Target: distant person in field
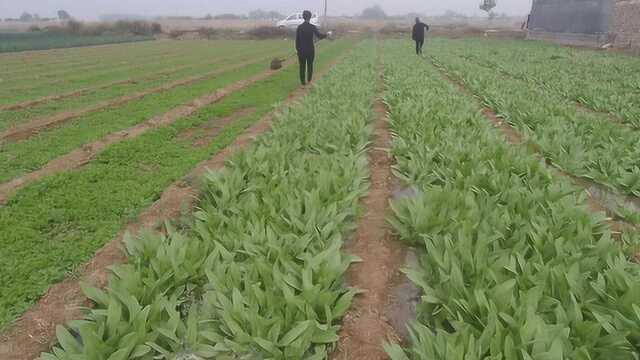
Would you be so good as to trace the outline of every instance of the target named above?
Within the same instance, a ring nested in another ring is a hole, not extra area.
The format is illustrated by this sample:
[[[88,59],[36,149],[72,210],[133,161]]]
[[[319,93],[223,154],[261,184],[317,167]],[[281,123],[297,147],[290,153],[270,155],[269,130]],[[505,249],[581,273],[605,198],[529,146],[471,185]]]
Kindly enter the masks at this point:
[[[424,44],[425,38],[425,31],[429,31],[429,27],[426,23],[421,22],[419,18],[415,18],[415,24],[412,31],[412,38],[416,43],[416,54],[420,56],[423,52],[422,49]]]
[[[312,15],[310,11],[306,10],[303,13],[304,23],[298,26],[296,36],[296,48],[300,65],[300,78],[302,85],[305,85],[312,80],[313,74],[313,65],[315,57],[315,53],[314,38],[325,39],[327,35],[320,33],[316,26],[310,23]]]

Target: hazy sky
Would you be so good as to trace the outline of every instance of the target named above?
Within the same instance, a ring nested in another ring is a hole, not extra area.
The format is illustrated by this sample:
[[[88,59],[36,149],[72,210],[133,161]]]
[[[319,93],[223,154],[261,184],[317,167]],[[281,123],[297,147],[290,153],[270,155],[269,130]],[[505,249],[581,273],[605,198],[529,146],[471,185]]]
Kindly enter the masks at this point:
[[[321,10],[324,0],[0,0],[0,18],[17,17],[24,11],[36,13],[44,17],[54,16],[57,9],[64,9],[70,12],[73,16],[81,18],[95,18],[101,14],[136,14],[149,16],[164,15],[191,15],[202,16],[208,13],[214,14],[230,12],[237,13],[245,13],[253,9],[260,8],[267,10],[276,10],[286,13],[304,8]],[[478,10],[479,0],[329,0],[329,15],[353,14],[358,13],[365,7],[378,4],[389,14],[398,14],[410,12],[417,12],[437,15],[448,9],[469,14],[478,14],[482,12]],[[527,14],[531,4],[531,0],[497,0],[498,5],[495,11],[518,15]]]

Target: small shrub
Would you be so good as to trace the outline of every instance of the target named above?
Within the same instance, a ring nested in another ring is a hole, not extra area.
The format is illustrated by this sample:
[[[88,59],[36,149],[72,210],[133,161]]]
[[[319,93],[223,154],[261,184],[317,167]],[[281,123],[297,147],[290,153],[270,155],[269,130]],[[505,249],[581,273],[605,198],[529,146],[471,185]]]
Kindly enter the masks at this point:
[[[217,34],[218,33],[216,29],[208,27],[202,27],[198,29],[198,34],[199,34],[201,38],[209,39],[210,40],[215,38]]]
[[[71,20],[66,23],[66,29],[69,34],[80,34],[82,29],[84,25],[83,23],[75,20]]]
[[[290,30],[276,27],[268,26],[261,26],[248,31],[247,33],[250,37],[258,39],[266,39],[281,38],[286,37],[290,34]]]
[[[172,39],[179,39],[183,34],[183,32],[179,30],[171,30],[169,33],[169,37]]]
[[[154,23],[151,24],[151,29],[153,34],[160,34],[163,32],[162,25],[159,23],[154,22]]]
[[[28,28],[29,33],[30,32],[40,32],[43,30],[40,27],[36,25],[33,25]]]

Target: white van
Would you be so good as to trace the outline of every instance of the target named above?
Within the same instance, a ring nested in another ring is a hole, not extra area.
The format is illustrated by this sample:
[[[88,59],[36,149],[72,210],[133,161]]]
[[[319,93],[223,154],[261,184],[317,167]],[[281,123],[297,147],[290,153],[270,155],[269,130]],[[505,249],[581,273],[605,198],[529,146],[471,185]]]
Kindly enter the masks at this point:
[[[300,13],[296,13],[289,16],[285,19],[277,22],[276,26],[280,28],[286,28],[295,29],[304,22],[301,11]],[[320,26],[319,18],[317,14],[313,13],[311,18],[310,23],[318,27]]]

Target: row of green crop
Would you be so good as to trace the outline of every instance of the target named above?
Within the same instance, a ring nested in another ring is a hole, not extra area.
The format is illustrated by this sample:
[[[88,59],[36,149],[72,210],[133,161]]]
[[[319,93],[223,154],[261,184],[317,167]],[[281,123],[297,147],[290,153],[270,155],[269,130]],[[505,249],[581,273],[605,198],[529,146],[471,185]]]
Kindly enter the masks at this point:
[[[640,346],[640,266],[630,262],[618,243],[614,242],[602,218],[589,214],[583,197],[577,189],[560,179],[553,178],[542,163],[524,149],[511,147],[481,114],[474,101],[446,81],[434,67],[421,60],[403,57],[396,44],[386,47],[386,100],[389,106],[394,139],[392,152],[397,162],[397,173],[408,185],[415,188],[416,197],[394,201],[391,222],[400,238],[415,246],[419,257],[418,264],[407,270],[407,275],[422,291],[416,322],[412,325],[410,345],[404,350],[397,345],[388,345],[387,350],[394,360],[409,359],[637,359]],[[637,244],[638,234],[627,234],[627,241]]]
[[[75,55],[78,59],[70,57],[64,61],[53,62],[50,64],[39,64],[27,65],[23,63],[11,64],[3,62],[4,68],[8,70],[1,75],[4,83],[16,83],[21,81],[26,82],[33,80],[61,77],[70,74],[104,68],[106,66],[118,64],[121,65],[127,65],[132,61],[139,61],[138,57],[154,59],[163,56],[178,56],[183,54],[176,49],[170,49],[162,46],[160,42],[150,42],[150,44],[159,44],[155,47],[143,46],[139,48],[131,48],[122,44],[112,46],[112,53],[103,53],[99,57],[81,54]],[[52,60],[58,57],[51,56]]]
[[[158,45],[157,48],[127,49],[122,45],[113,46],[111,51],[115,54],[124,52],[127,56],[106,54],[101,58],[91,61],[88,65],[82,66],[76,65],[52,66],[46,71],[29,73],[28,75],[3,76],[3,82],[8,89],[30,90],[37,86],[54,83],[61,80],[69,81],[73,80],[78,81],[87,77],[116,70],[140,70],[158,63],[173,61],[180,63],[178,59],[193,59],[204,60],[251,49],[259,50],[274,46],[282,46],[287,43],[280,41],[266,41],[254,44],[239,41],[231,42],[220,41],[189,43],[190,46],[183,45],[168,49],[163,46]],[[152,42],[157,45],[161,42]]]
[[[64,48],[107,44],[153,40],[153,37],[145,36],[116,35],[83,36],[77,35],[38,33],[26,33],[24,34],[0,34],[0,53],[7,52],[13,52],[35,50],[44,50],[56,48]]]
[[[203,61],[199,57],[183,58],[178,61],[165,64],[158,64],[141,71],[137,72],[133,81],[101,88],[96,88],[83,94],[56,100],[48,101],[22,109],[0,111],[0,130],[36,118],[41,118],[64,112],[85,108],[103,101],[109,101],[134,93],[158,87],[180,80],[199,76],[228,67],[234,67],[239,63],[246,62],[248,58],[256,62],[262,62],[264,69],[271,58],[285,53],[285,46],[252,50],[246,48],[241,51],[227,54],[223,53],[214,57],[206,57]],[[97,77],[107,82],[112,82],[110,75]],[[43,88],[41,92],[46,92]]]
[[[521,43],[492,41],[488,43],[469,41],[436,41],[433,49],[436,53],[443,45],[447,51],[488,67],[495,71],[503,71],[536,86],[587,106],[595,110],[616,115],[634,127],[640,127],[640,104],[637,100],[640,96],[640,68],[634,58],[628,58],[626,62],[636,65],[625,71],[624,61],[617,65],[599,61],[601,57],[595,57],[592,52],[583,51],[573,54],[565,54],[554,46],[529,48]]]
[[[189,44],[185,42],[169,42],[160,41],[154,42],[123,43],[103,46],[63,49],[17,54],[0,54],[0,61],[4,66],[0,70],[0,76],[13,75],[25,75],[50,72],[62,69],[80,68],[102,63],[104,61],[123,61],[134,53],[143,56],[160,52],[169,53],[180,49]],[[112,51],[118,48],[122,51]]]
[[[63,327],[58,328],[59,347],[41,359],[152,359],[157,358],[232,359],[325,359],[338,338],[339,320],[348,308],[355,291],[343,288],[341,277],[353,259],[341,254],[343,239],[353,229],[359,199],[366,191],[366,149],[371,130],[368,125],[375,88],[375,47],[362,46],[353,57],[330,73],[301,104],[293,106],[279,116],[271,133],[260,138],[254,147],[231,158],[224,170],[205,177],[199,208],[189,229],[182,232],[170,230],[167,236],[148,235],[126,241],[130,264],[115,267],[107,290],[85,289],[96,305],[84,321],[70,323],[82,341],[77,340]]]
[[[95,160],[78,170],[49,177],[19,190],[6,206],[0,208],[0,322],[1,328],[36,301],[49,285],[64,278],[65,274],[91,258],[95,251],[111,240],[126,223],[154,201],[170,183],[182,177],[199,162],[207,158],[228,144],[245,128],[272,109],[272,105],[284,99],[299,84],[295,68],[287,68],[267,79],[260,81],[244,90],[230,94],[219,103],[204,107],[192,116],[180,119],[171,125],[148,132],[134,139],[113,144],[99,154]],[[255,108],[253,114],[239,119],[222,130],[207,146],[194,148],[189,140],[184,140],[178,135],[214,119],[229,116],[247,108]],[[323,48],[317,61],[320,68],[353,45],[349,42],[340,42]],[[161,102],[156,103],[150,102],[148,108],[165,106]],[[97,127],[97,123],[88,125],[89,129]],[[209,91],[217,86],[209,83]],[[114,117],[105,122],[120,120]]]
[[[592,179],[613,189],[628,194],[640,196],[640,144],[637,140],[637,133],[612,122],[603,115],[586,113],[554,94],[529,86],[521,81],[495,72],[466,60],[446,50],[446,45],[441,52],[433,52],[433,56],[450,74],[464,83],[466,87],[479,96],[506,121],[516,127],[524,136],[526,140],[532,143],[555,165],[573,175]]]
[[[264,59],[263,61],[215,76],[194,82],[185,86],[180,86],[170,90],[148,95],[139,100],[134,101],[115,107],[111,107],[84,115],[51,129],[41,131],[36,135],[22,141],[0,144],[0,182],[4,182],[29,172],[40,168],[48,162],[81,146],[99,139],[111,133],[134,126],[186,103],[198,97],[213,93],[217,89],[258,74],[265,70]]]
[[[202,65],[236,54],[245,54],[250,61],[249,55],[254,55],[260,52],[272,52],[276,50],[284,51],[287,45],[282,42],[265,42],[255,47],[248,46],[240,47],[234,51],[228,52],[223,49],[216,49],[204,47],[191,49],[184,56],[150,61],[146,66],[144,58],[136,59],[137,64],[129,67],[113,64],[102,70],[94,72],[80,72],[54,80],[39,81],[31,82],[19,89],[8,89],[1,91],[2,103],[9,104],[36,99],[45,96],[59,94],[79,89],[97,86],[113,82],[131,79],[135,80],[150,74],[177,69],[185,73],[193,72],[192,67],[197,64]],[[200,71],[206,71],[206,67],[200,66]]]

